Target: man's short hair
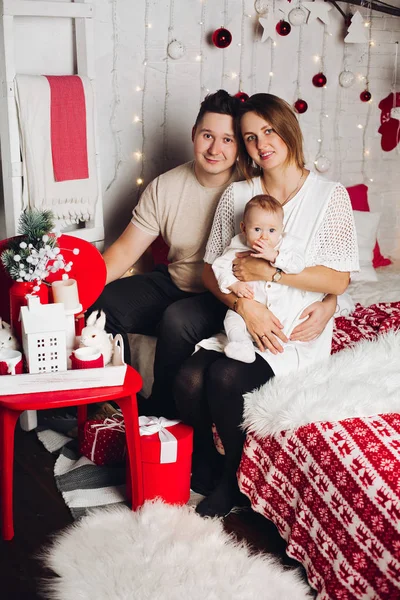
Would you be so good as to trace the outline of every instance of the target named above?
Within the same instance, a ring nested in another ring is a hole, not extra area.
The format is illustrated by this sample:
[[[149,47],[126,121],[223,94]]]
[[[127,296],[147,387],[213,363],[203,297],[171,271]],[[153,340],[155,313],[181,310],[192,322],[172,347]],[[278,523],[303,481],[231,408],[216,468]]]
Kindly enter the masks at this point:
[[[254,207],[258,207],[263,209],[271,213],[276,214],[280,213],[283,214],[283,209],[281,203],[273,197],[269,195],[265,194],[261,194],[255,196],[249,200],[245,206],[243,217],[244,222],[246,215],[250,209]]]
[[[202,119],[205,113],[210,112],[220,114],[225,114],[230,116],[234,119],[236,119],[241,102],[239,99],[229,94],[226,90],[221,89],[216,92],[207,95],[201,104],[199,112],[196,119],[194,127],[198,125]]]

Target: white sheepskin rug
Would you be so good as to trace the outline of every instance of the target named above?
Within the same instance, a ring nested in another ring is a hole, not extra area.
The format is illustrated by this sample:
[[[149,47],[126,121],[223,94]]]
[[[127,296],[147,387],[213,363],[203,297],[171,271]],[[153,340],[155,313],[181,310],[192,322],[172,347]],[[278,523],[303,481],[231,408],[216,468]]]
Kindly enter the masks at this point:
[[[101,511],[85,517],[57,536],[52,546],[45,551],[44,563],[58,575],[46,583],[45,597],[54,600],[276,600],[300,600],[313,598],[297,570],[286,570],[274,559],[260,555],[251,555],[249,549],[224,532],[221,521],[203,519],[188,507],[169,506],[160,502],[146,503],[137,513],[125,508]]]
[[[400,330],[376,337],[375,341],[363,341],[330,357],[328,361],[317,364],[312,367],[281,377],[276,377],[260,388],[245,395],[244,428],[249,432],[260,436],[273,435],[281,431],[292,430],[306,424],[318,421],[337,421],[354,417],[363,417],[387,413],[400,412]]]

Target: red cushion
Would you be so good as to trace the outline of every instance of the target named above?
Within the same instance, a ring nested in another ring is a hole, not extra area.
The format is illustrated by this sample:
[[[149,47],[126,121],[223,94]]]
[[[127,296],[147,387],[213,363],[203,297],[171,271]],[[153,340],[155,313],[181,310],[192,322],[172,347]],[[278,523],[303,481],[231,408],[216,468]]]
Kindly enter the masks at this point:
[[[160,236],[152,243],[151,248],[152,255],[153,257],[154,265],[161,264],[168,265],[169,261],[168,260],[168,256],[169,248],[166,244],[161,236]]]
[[[368,212],[370,211],[368,200],[368,187],[364,184],[360,184],[346,188],[350,197],[353,210]],[[373,253],[373,259],[372,263],[374,268],[391,265],[392,261],[389,259],[384,257],[381,253],[380,248],[377,241]]]

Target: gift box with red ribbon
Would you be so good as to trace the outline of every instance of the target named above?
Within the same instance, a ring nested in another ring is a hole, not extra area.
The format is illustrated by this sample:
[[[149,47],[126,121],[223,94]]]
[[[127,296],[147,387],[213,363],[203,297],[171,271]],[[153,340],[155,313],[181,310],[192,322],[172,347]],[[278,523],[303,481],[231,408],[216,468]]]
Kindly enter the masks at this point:
[[[163,418],[140,416],[139,422],[143,471],[144,500],[150,500],[158,497],[170,504],[186,504],[190,496],[191,461],[193,444],[193,428],[178,421],[174,421]]]
[[[89,420],[85,422],[82,439],[80,445],[80,453],[98,465],[114,465],[123,463],[125,459],[126,449],[125,428],[122,416],[116,414],[112,417],[100,420]]]

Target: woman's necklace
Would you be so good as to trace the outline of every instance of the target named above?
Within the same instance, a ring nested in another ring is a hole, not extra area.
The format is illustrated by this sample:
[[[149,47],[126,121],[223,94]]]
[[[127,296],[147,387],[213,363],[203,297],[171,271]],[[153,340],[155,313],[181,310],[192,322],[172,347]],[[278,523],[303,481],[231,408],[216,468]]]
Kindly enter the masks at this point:
[[[295,188],[287,197],[281,205],[282,207],[296,194],[299,189],[301,185],[301,183],[305,173],[304,169],[302,169],[301,175],[299,180]],[[268,190],[263,179],[262,180],[262,184],[264,188],[266,193],[269,195],[271,195]]]

